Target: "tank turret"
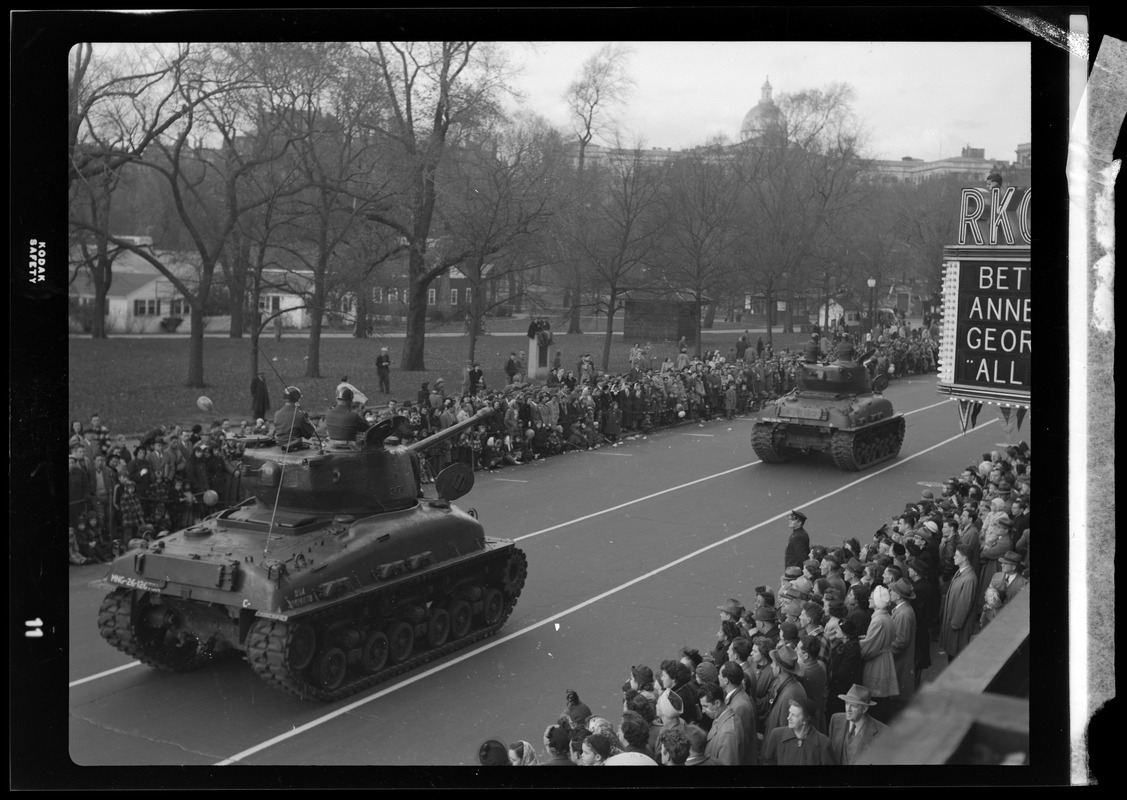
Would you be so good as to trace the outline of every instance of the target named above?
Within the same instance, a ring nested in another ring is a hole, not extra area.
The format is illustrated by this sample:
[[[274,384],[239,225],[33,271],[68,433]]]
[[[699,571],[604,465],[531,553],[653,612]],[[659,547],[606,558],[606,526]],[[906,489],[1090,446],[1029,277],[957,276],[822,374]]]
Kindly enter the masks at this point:
[[[459,434],[493,413],[487,408],[472,418],[407,447],[392,438],[404,418],[385,420],[368,430],[362,443],[331,443],[285,450],[268,440],[258,440],[244,452],[244,477],[253,495],[238,505],[153,542],[138,542],[112,563],[102,583],[109,591],[99,612],[99,633],[113,646],[152,667],[179,672],[190,671],[223,654],[241,654],[261,678],[274,687],[311,699],[334,702],[498,632],[514,608],[527,576],[527,559],[511,540],[487,537],[475,511],[464,512],[450,503],[473,488],[473,472],[464,464],[449,465],[436,479],[437,499],[422,498],[414,460],[419,452]]]
[[[875,392],[869,373],[864,364],[871,352],[855,360],[839,360],[823,364],[801,363],[796,373],[796,389],[775,401],[773,414],[762,417],[753,428],[751,444],[757,456],[765,462],[774,463],[784,461],[797,454],[819,451],[829,452],[840,469],[856,471],[897,456],[901,448],[905,426],[903,416],[894,413],[892,405],[881,393]]]

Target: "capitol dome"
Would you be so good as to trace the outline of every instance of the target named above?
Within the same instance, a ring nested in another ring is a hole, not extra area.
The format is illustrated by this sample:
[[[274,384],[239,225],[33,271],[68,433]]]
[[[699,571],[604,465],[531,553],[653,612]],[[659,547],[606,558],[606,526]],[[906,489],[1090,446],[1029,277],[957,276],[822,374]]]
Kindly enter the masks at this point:
[[[771,96],[772,88],[768,78],[762,86],[760,102],[747,112],[741,124],[740,135],[741,140],[755,139],[761,137],[766,131],[780,122],[781,113]]]

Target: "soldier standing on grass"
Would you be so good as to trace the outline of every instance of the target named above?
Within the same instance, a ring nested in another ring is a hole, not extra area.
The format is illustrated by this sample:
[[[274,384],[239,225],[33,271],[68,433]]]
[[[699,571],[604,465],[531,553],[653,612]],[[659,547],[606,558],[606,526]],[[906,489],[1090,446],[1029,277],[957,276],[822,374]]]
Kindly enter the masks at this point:
[[[250,392],[252,397],[252,414],[255,419],[265,418],[266,414],[270,407],[270,402],[266,382],[264,378],[265,372],[260,370],[252,381],[250,388]]]

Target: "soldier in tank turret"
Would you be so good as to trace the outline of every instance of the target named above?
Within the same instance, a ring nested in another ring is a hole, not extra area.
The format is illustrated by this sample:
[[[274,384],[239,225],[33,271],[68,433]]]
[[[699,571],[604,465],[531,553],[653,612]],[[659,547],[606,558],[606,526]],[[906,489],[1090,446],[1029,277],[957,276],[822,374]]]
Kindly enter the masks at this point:
[[[817,332],[813,332],[810,339],[805,345],[804,358],[804,363],[817,363],[820,359],[821,352],[820,343],[820,334]]]
[[[369,425],[358,413],[352,410],[354,395],[352,389],[345,388],[339,393],[337,405],[328,411],[325,419],[330,441],[336,443],[352,443],[368,429]]]
[[[277,444],[284,449],[295,449],[300,445],[302,438],[316,438],[316,432],[306,413],[298,407],[301,396],[301,392],[297,387],[291,386],[285,390],[284,396],[285,404],[274,416],[274,437]]]

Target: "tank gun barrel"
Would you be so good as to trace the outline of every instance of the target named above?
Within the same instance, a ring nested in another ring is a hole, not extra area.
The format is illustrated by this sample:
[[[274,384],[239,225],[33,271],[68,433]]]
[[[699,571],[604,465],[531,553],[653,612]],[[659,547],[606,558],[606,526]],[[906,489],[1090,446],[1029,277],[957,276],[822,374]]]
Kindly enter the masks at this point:
[[[407,446],[406,451],[411,452],[422,452],[431,447],[456,436],[493,415],[494,409],[487,407],[480,410],[472,417]]]

